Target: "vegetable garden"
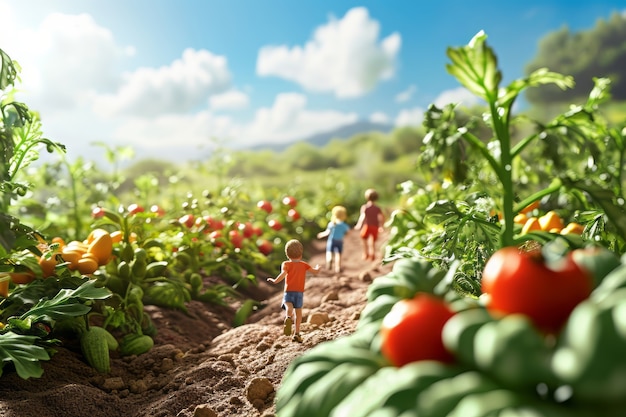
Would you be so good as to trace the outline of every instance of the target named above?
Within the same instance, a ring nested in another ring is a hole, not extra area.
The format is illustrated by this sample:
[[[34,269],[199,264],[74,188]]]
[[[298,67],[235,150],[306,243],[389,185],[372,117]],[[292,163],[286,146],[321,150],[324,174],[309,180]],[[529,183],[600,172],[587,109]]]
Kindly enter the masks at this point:
[[[448,72],[485,103],[485,112],[467,111],[453,104],[440,108],[432,105],[425,114],[426,133],[417,163],[422,180],[399,183],[396,207],[388,223],[392,235],[386,245],[385,262],[393,264],[393,272],[375,279],[367,290],[367,300],[354,334],[317,345],[291,362],[276,396],[276,411],[279,416],[489,416],[494,415],[579,416],[619,416],[623,408],[626,340],[622,316],[626,266],[621,258],[626,244],[623,181],[626,133],[623,126],[614,126],[603,117],[602,108],[610,99],[610,79],[598,78],[586,102],[576,104],[547,122],[514,113],[515,102],[525,90],[550,83],[567,90],[575,80],[542,68],[503,87],[496,55],[481,31],[466,46],[448,49]],[[296,235],[309,242],[326,221],[325,214],[337,196],[312,196],[309,190],[248,189],[232,178],[208,188],[161,200],[153,177],[135,179],[135,203],[123,190],[117,172],[104,179],[90,177],[83,161],[72,164],[63,159],[64,145],[43,137],[38,114],[12,99],[19,66],[0,50],[0,112],[0,175],[0,371],[15,372],[23,379],[42,377],[42,362],[53,360],[54,348],[70,340],[78,341],[84,360],[101,375],[110,372],[110,351],[124,358],[149,352],[158,330],[144,309],[149,305],[183,311],[191,300],[221,307],[239,300],[232,326],[242,326],[260,305],[241,290],[257,285],[257,275],[273,275],[281,263],[283,242]],[[30,179],[34,168],[46,178],[62,167],[69,171],[69,206],[58,212],[44,210],[36,202],[47,195]],[[60,165],[36,166],[42,150],[62,156]],[[348,207],[359,207],[356,198],[348,201]]]

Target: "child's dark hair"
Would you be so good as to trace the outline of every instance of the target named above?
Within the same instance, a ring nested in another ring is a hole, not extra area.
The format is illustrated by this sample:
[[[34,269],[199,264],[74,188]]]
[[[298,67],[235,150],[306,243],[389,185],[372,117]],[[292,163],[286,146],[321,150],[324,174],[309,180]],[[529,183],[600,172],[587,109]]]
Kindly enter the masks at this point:
[[[377,198],[379,197],[377,191],[373,189],[367,189],[365,192],[365,197],[367,201],[371,201],[373,202],[379,199]]]

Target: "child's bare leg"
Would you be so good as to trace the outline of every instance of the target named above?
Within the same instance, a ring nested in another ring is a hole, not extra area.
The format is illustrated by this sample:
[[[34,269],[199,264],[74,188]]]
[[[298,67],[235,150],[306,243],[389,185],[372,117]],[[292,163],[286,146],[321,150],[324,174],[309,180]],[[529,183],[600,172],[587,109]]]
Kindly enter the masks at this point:
[[[287,302],[285,303],[286,309],[285,308],[286,313],[286,317],[290,317],[293,318],[294,316],[294,310],[293,303]]]
[[[295,311],[295,334],[299,334],[300,332],[300,326],[302,319],[302,309],[300,308],[296,308]]]
[[[326,269],[330,270],[332,267],[333,258],[333,254],[331,251],[327,251],[326,254]]]
[[[370,259],[374,260],[376,257],[376,248],[375,250],[376,243],[375,238],[374,240],[373,236],[370,236],[368,243],[370,248],[369,249],[368,251],[370,256]]]
[[[368,258],[369,260],[368,238],[364,238],[362,239],[363,249],[363,259],[367,260]]]
[[[336,254],[335,252],[335,272],[338,273],[341,271],[341,253],[337,252]]]
[[[286,316],[284,320],[284,334],[288,336],[291,334],[291,328],[293,323],[294,317],[294,310],[293,303],[286,302],[285,305]]]

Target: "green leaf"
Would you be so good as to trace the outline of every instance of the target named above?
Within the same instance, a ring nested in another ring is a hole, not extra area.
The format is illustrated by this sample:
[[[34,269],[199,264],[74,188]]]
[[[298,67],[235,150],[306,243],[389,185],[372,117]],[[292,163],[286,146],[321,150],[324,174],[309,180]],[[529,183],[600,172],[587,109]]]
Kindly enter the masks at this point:
[[[31,377],[39,378],[43,374],[43,370],[39,362],[41,360],[49,360],[50,357],[47,351],[42,347],[34,344],[39,338],[35,336],[20,335],[12,332],[8,332],[4,334],[0,334],[0,359],[3,363],[0,366],[0,374],[5,362],[13,362],[17,373],[22,379],[27,379]]]
[[[61,289],[51,300],[41,300],[32,308],[21,316],[20,319],[24,320],[28,318],[35,322],[46,317],[55,320],[64,318],[68,316],[78,316],[83,315],[90,311],[92,308],[83,304],[83,300],[105,299],[111,296],[110,290],[103,288],[95,288],[96,280],[89,280],[76,289]]]
[[[498,101],[499,105],[504,106],[510,106],[516,97],[526,88],[547,84],[555,84],[563,90],[574,87],[575,83],[572,76],[566,76],[555,72],[551,72],[546,68],[541,68],[531,73],[528,77],[522,79],[518,79],[512,82],[502,91]]]
[[[623,205],[618,205],[613,201],[614,193],[610,190],[601,187],[585,180],[574,180],[564,179],[563,181],[566,186],[584,191],[601,207],[611,223],[617,230],[617,234],[622,238],[626,237],[626,211]]]
[[[483,30],[475,35],[467,46],[456,48],[448,48],[447,54],[453,64],[446,64],[447,71],[452,75],[464,86],[473,93],[489,103],[495,103],[498,96],[498,92],[499,84],[502,79],[502,75],[500,71],[497,67],[497,58],[494,52],[485,42],[487,37]]]
[[[145,293],[144,304],[151,304],[163,307],[179,309],[183,311],[187,311],[185,303],[190,299],[190,293],[182,284],[170,280],[166,281],[157,281],[145,289]]]
[[[234,317],[233,322],[233,327],[237,327],[243,325],[247,319],[254,311],[255,307],[259,305],[258,301],[251,299],[247,299],[237,310]]]

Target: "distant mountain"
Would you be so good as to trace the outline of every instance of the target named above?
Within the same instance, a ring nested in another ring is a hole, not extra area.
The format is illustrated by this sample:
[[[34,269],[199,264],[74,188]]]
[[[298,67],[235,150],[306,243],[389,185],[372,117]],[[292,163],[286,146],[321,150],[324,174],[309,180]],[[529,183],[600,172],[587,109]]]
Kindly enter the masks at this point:
[[[367,121],[359,121],[352,124],[346,125],[330,131],[320,133],[301,139],[278,144],[272,143],[262,144],[251,147],[252,150],[266,149],[276,151],[281,151],[298,142],[306,142],[318,147],[323,147],[329,142],[334,139],[348,139],[357,134],[375,132],[389,133],[393,130],[394,126],[389,124],[375,123]]]

